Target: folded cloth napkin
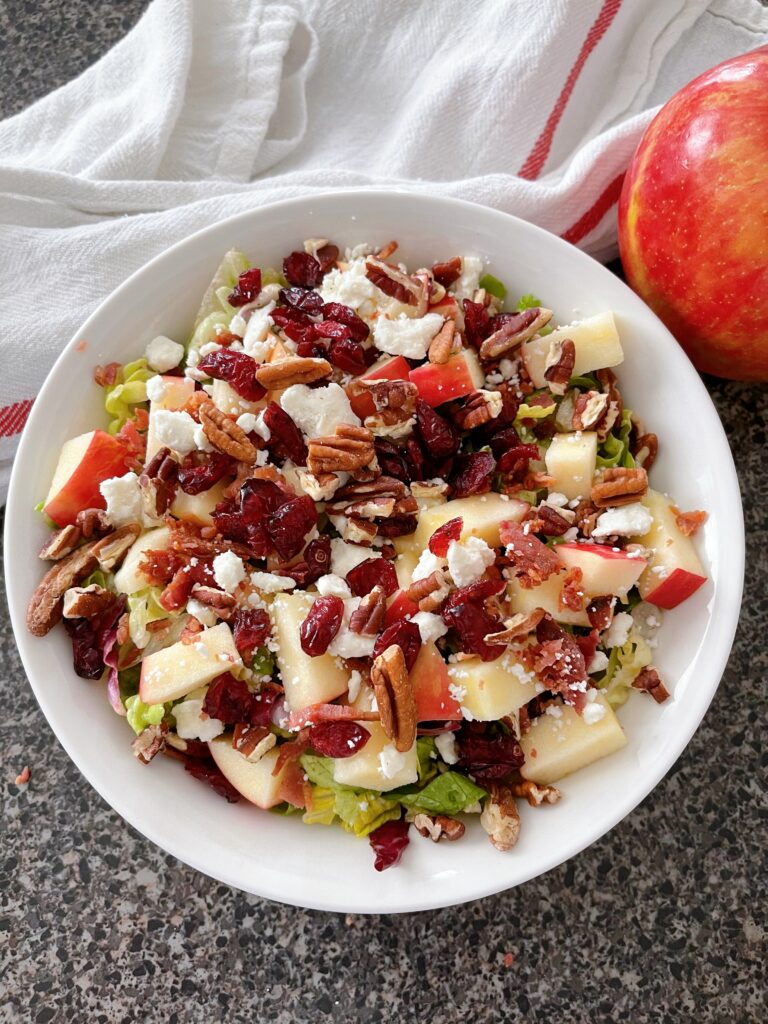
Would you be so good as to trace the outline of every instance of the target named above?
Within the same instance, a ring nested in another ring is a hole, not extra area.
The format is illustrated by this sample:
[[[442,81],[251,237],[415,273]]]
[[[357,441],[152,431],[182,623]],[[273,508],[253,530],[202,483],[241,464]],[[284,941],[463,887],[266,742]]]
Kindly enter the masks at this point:
[[[344,0],[155,0],[129,35],[81,76],[0,125],[0,358],[6,370],[0,383],[0,500],[4,500],[13,453],[35,396],[58,352],[102,298],[138,267],[171,244],[218,219],[279,199],[349,186],[389,186],[474,200],[530,219],[604,259],[615,252],[615,207],[627,161],[659,103],[704,68],[768,41],[768,11],[756,0],[444,0],[439,6],[407,0],[361,3]]]

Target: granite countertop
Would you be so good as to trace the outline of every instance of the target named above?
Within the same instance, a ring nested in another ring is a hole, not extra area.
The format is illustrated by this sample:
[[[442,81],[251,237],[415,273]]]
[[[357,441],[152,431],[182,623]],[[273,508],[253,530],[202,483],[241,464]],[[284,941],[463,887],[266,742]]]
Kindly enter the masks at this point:
[[[562,1021],[573,1024],[613,1021],[757,1022],[765,1020],[765,918],[757,899],[766,866],[761,814],[768,724],[761,686],[768,673],[765,642],[766,600],[766,390],[741,384],[707,380],[736,457],[745,505],[748,573],[740,629],[721,687],[701,728],[667,777],[628,819],[574,860],[521,887],[462,907],[413,915],[366,918],[296,910],[235,891],[192,871],[148,843],[105,805],[57,745],[32,695],[17,655],[3,596],[0,638],[2,657],[2,829],[5,839],[1,870],[0,1021],[62,1024],[205,1021],[345,1022]],[[7,116],[81,71],[126,32],[145,7],[144,0],[70,0],[65,4],[43,1],[0,6],[0,115]],[[32,782],[21,791],[13,780],[24,763],[33,768]]]

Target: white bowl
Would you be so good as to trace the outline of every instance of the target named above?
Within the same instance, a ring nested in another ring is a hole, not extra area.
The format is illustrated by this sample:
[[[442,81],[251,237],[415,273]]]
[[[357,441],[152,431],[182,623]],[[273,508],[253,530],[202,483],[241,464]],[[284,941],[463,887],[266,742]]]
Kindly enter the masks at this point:
[[[344,912],[404,912],[456,904],[515,886],[565,861],[607,832],[648,794],[682,752],[703,717],[724,670],[737,623],[743,575],[743,525],[737,477],[721,423],[698,375],[662,323],[619,279],[589,257],[540,228],[490,209],[457,201],[386,192],[354,191],[278,203],[219,223],[174,246],[132,276],[97,309],[61,354],[34,406],[16,458],[7,511],[6,549],[10,611],[22,659],[38,700],[56,736],[87,779],[118,813],[160,847],[206,874],[257,895],[300,906]],[[670,492],[682,509],[706,509],[710,515],[697,543],[710,575],[708,583],[678,609],[666,614],[655,659],[673,697],[661,707],[638,693],[619,713],[629,741],[625,749],[561,782],[563,798],[557,806],[522,810],[521,838],[511,853],[495,852],[475,819],[460,843],[438,846],[415,837],[398,867],[377,874],[369,845],[335,827],[306,827],[298,820],[264,813],[243,802],[231,806],[164,757],[145,768],[132,756],[127,723],[112,712],[103,685],[79,679],[71,669],[70,641],[59,627],[44,642],[26,634],[24,608],[44,568],[36,554],[47,532],[32,507],[44,496],[63,440],[105,422],[100,391],[90,381],[94,364],[135,359],[156,333],[186,339],[200,298],[222,254],[233,245],[246,251],[259,266],[276,265],[306,237],[329,237],[341,245],[399,240],[403,259],[414,268],[455,254],[480,253],[513,295],[533,292],[554,309],[560,322],[610,309],[616,314],[626,358],[618,373],[626,402],[660,438],[660,455],[651,475],[655,488]]]

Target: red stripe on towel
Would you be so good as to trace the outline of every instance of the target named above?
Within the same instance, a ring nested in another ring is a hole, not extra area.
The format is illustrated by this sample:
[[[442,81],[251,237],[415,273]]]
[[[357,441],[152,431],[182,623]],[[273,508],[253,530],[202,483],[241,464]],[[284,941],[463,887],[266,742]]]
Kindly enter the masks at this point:
[[[28,417],[34,401],[33,399],[27,399],[5,407],[0,408],[0,438],[9,437],[21,432]]]
[[[623,171],[606,187],[592,206],[568,229],[559,236],[572,244],[577,244],[596,227],[611,208],[619,199],[625,174]]]

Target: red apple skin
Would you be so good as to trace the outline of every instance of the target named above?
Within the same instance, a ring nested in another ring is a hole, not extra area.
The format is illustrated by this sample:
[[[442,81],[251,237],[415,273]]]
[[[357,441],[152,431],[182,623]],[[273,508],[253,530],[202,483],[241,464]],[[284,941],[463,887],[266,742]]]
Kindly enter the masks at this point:
[[[689,597],[705,583],[708,578],[682,569],[676,569],[652,591],[645,595],[644,600],[666,610],[673,609]]]
[[[114,437],[101,430],[95,430],[93,438],[77,467],[65,484],[44,508],[44,513],[59,526],[74,525],[78,512],[88,508],[104,509],[106,504],[99,490],[100,483],[112,477],[122,475],[126,472],[127,451],[124,445]]]
[[[410,367],[406,359],[402,356],[396,356],[380,367],[363,375],[362,380],[408,380]],[[368,394],[364,394],[350,396],[350,403],[353,410],[361,420],[376,412],[372,397]]]
[[[700,371],[735,380],[768,380],[768,99],[768,46],[722,63],[689,83],[662,108],[644,134],[625,178],[619,206],[619,246],[627,280],[670,329]]]
[[[418,722],[435,721],[457,721],[462,719],[461,707],[451,695],[449,689],[450,680],[445,663],[433,643],[422,647],[410,675],[416,704]]]
[[[385,617],[385,628],[392,624],[405,618],[409,618],[418,613],[419,609],[417,604],[409,599],[406,592],[401,590],[396,593],[391,603],[387,609]]]
[[[465,350],[454,355],[444,364],[426,363],[410,371],[409,380],[418,387],[420,398],[432,407],[454,400],[472,393],[480,386],[474,378],[467,360],[473,357]]]

